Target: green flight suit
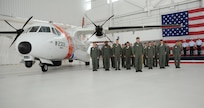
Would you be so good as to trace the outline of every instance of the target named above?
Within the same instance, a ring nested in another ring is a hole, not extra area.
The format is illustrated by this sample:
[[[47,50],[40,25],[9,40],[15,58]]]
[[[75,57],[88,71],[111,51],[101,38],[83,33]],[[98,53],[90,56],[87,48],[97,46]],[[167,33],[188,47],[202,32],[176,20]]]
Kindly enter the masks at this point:
[[[180,68],[180,64],[181,54],[182,48],[180,46],[174,45],[172,50],[174,58],[174,61],[176,68]]]
[[[157,67],[158,61],[158,55],[157,54],[158,50],[157,52],[158,48],[157,50],[157,45],[155,45],[153,46],[155,54],[153,60],[153,66],[156,67]]]
[[[165,60],[166,56],[166,46],[164,43],[163,45],[159,44],[158,46],[158,50],[159,62],[160,68],[164,68],[165,66],[166,61],[165,63],[166,58]]]
[[[148,59],[146,58],[147,56],[147,45],[146,47],[145,45],[144,50],[143,63],[145,67],[148,67]]]
[[[142,57],[144,53],[144,49],[142,43],[139,42],[138,44],[137,42],[135,43],[134,44],[132,51],[134,52],[132,52],[135,57],[135,67],[136,71],[141,71],[142,69]]]
[[[121,58],[122,62],[122,67],[124,67],[125,69],[126,65],[125,54],[126,47],[123,47],[122,50],[122,54]]]
[[[104,45],[102,48],[102,55],[104,62],[104,66],[105,70],[109,70],[110,66],[110,62],[111,52],[111,47],[108,45]]]
[[[126,69],[130,69],[131,65],[132,53],[132,48],[129,46],[128,45],[125,49],[124,56],[125,56],[126,64]]]
[[[92,59],[92,65],[93,71],[96,71],[98,68],[98,64],[99,52],[97,47],[92,47],[90,53],[90,55]]]
[[[111,64],[112,68],[115,68],[115,57],[113,56],[114,54],[113,55],[114,50],[113,52],[113,46],[111,49]]]
[[[98,67],[99,70],[99,63],[100,59],[101,51],[99,47],[97,47],[98,52],[99,56],[97,61]]]
[[[165,62],[166,60],[165,66],[169,66],[169,61],[170,51],[170,47],[168,46],[166,46],[166,58]]]
[[[146,58],[148,59],[148,63],[147,61],[149,69],[151,69],[153,66],[153,59],[155,54],[155,50],[153,46],[148,46],[146,50]]]
[[[122,49],[120,44],[116,45],[118,44],[113,44],[113,54],[115,58],[115,67],[116,69],[120,69],[120,58],[122,54]]]

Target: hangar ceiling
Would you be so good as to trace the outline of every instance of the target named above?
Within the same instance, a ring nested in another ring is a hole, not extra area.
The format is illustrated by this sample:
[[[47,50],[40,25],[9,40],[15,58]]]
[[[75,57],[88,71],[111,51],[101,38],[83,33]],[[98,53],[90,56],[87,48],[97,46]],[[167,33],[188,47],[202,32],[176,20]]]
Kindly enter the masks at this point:
[[[117,19],[122,19],[123,17],[127,17],[123,20],[133,19],[137,19],[137,17],[131,18],[137,14],[138,14],[138,17],[144,17],[148,16],[159,15],[167,13],[179,11],[183,10],[188,9],[199,7],[201,6],[200,1],[202,0],[118,0],[118,1],[111,4],[107,4],[107,0],[92,0],[92,9],[85,12],[96,22],[101,22],[113,14],[115,15],[114,17],[115,21]],[[132,16],[132,17],[127,19],[128,16]]]

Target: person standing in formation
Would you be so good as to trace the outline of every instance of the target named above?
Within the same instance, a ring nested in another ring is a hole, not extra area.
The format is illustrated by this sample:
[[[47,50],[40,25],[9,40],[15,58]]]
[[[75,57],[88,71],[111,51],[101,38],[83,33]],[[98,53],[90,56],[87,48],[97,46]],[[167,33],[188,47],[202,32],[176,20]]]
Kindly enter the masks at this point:
[[[91,49],[90,55],[92,59],[92,65],[93,71],[97,71],[98,67],[98,65],[99,53],[96,43],[93,43],[93,47]]]
[[[135,62],[134,61],[135,59],[133,55],[131,57],[131,67],[135,67]],[[132,43],[131,42],[130,44],[131,50],[133,47]]]
[[[190,56],[193,56],[194,55],[194,51],[195,43],[192,38],[190,42],[189,41],[190,51]]]
[[[115,59],[115,70],[120,70],[120,59],[122,55],[122,49],[120,43],[119,45],[119,41],[117,38],[116,43],[113,44],[113,56]]]
[[[99,63],[101,52],[99,47],[98,44],[96,44],[99,56],[97,61],[98,67],[99,70]]]
[[[112,48],[108,45],[108,41],[105,41],[105,44],[102,48],[102,56],[104,60],[104,65],[105,71],[109,71],[110,65],[111,49]]]
[[[155,54],[153,60],[153,66],[156,67],[157,67],[158,61],[157,62],[158,58],[157,60],[158,56],[157,58],[157,52],[158,48],[157,50],[157,45],[156,41],[153,41],[153,46]]]
[[[152,46],[151,42],[148,42],[148,45],[146,49],[146,57],[148,61],[148,63],[147,61],[149,69],[153,69],[153,60],[155,53],[154,47]]]
[[[147,50],[146,52],[147,48],[147,46],[148,46],[146,42],[144,44],[144,52],[143,61],[144,67],[148,67],[148,61],[146,57],[147,53],[146,55]]]
[[[184,38],[182,45],[183,49],[183,53],[185,57],[186,55],[188,44]]]
[[[200,56],[201,56],[202,43],[202,39],[201,41],[199,37],[196,41],[197,51],[197,55]]]
[[[165,69],[165,61],[166,51],[166,47],[163,41],[164,40],[160,40],[160,44],[158,46],[158,51],[159,61],[160,69]]]
[[[178,68],[180,68],[180,64],[181,54],[182,49],[179,45],[178,40],[175,45],[174,45],[172,50],[174,58],[175,67]]]
[[[166,58],[165,62],[165,66],[168,66],[169,68],[169,60],[170,52],[170,48],[167,42],[165,42],[166,48],[166,57],[164,58]]]
[[[125,68],[126,66],[125,59],[124,55],[125,57],[125,52],[126,44],[122,44],[122,54],[121,58],[122,62],[122,67]]]
[[[129,70],[131,69],[131,61],[132,57],[131,59],[132,55],[132,49],[129,42],[126,43],[126,47],[125,50],[126,48],[125,52],[124,56],[125,54],[126,64],[126,69]]]
[[[115,68],[115,58],[113,52],[114,52],[113,49],[114,46],[112,44],[111,51],[111,67],[114,68]]]
[[[135,66],[136,72],[142,72],[142,59],[144,52],[144,48],[141,42],[140,43],[140,38],[138,37],[137,36],[136,41],[134,44],[133,49],[133,55],[135,58]]]

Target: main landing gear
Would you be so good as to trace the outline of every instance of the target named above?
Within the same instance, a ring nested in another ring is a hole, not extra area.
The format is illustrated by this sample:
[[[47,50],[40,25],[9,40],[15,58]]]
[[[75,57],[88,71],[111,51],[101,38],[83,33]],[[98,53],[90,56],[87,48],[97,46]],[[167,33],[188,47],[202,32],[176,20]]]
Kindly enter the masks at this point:
[[[48,65],[46,64],[40,63],[41,70],[44,72],[47,72],[48,70]]]

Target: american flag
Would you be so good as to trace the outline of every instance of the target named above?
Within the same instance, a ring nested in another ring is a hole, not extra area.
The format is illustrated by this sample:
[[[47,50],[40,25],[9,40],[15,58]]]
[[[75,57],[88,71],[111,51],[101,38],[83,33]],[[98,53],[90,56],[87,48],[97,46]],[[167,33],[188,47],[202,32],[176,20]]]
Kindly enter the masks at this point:
[[[176,28],[162,29],[162,33],[163,37],[178,36],[189,36],[187,35],[196,36],[203,35],[204,33],[204,8],[199,8],[197,9],[196,9],[180,12],[169,14],[162,15],[162,25],[165,24],[180,24],[183,26],[180,28]]]

